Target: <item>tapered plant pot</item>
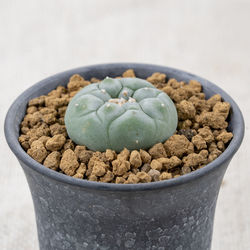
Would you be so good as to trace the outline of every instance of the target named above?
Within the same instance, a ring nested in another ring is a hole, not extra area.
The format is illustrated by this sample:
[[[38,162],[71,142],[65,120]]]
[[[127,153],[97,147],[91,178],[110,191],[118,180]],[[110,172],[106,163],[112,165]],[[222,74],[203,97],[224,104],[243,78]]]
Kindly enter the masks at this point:
[[[35,211],[40,246],[40,250],[85,249],[93,250],[98,249],[103,250],[114,249],[159,250],[168,249],[185,250],[192,249],[203,250],[210,249],[212,236],[215,207],[223,176],[232,158],[238,149],[242,141],[244,133],[244,123],[242,115],[237,105],[230,96],[214,84],[195,75],[171,68],[154,65],[126,63],[115,63],[83,67],[60,73],[39,82],[20,95],[11,106],[5,119],[5,133],[8,144],[20,163],[25,173],[32,195]],[[66,85],[70,76],[77,73],[88,79],[95,77],[101,79],[107,76],[114,77],[120,75],[129,68],[134,68],[137,77],[145,78],[155,72],[165,73],[169,78],[186,81],[194,79],[201,83],[207,98],[219,92],[223,99],[231,104],[231,111],[229,117],[229,130],[235,135],[226,149],[217,159],[203,168],[177,178],[158,182],[142,184],[116,184],[95,182],[73,178],[47,168],[35,161],[23,150],[18,141],[20,124],[25,114],[27,104],[30,99],[45,94],[54,89],[59,85]]]

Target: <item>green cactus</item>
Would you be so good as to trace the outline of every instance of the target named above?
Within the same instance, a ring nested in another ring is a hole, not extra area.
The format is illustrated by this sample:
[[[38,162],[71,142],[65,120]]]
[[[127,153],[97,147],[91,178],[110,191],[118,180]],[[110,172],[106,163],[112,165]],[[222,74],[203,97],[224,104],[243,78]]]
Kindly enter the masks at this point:
[[[119,153],[125,147],[130,150],[137,149],[147,149],[157,143],[162,142],[168,138],[175,132],[177,124],[177,114],[175,106],[169,96],[156,88],[151,84],[145,80],[134,78],[127,78],[113,79],[108,77],[99,83],[92,84],[85,87],[74,96],[70,102],[66,111],[65,118],[65,124],[69,136],[75,143],[86,146],[90,149],[96,151],[104,151],[109,148]]]

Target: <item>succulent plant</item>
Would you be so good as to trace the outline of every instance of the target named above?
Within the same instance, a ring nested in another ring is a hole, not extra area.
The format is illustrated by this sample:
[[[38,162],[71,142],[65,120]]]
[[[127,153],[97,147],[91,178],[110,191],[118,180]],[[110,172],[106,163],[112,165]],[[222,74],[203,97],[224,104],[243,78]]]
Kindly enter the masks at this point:
[[[175,106],[167,94],[161,91],[145,80],[136,78],[127,78],[113,79],[108,77],[99,83],[92,84],[85,87],[74,96],[68,105],[65,116],[65,124],[69,137],[77,144],[86,146],[90,149],[96,151],[104,151],[108,148],[119,152],[125,148],[132,150],[135,149],[147,149],[156,143],[163,142],[175,132],[177,124],[177,114]]]

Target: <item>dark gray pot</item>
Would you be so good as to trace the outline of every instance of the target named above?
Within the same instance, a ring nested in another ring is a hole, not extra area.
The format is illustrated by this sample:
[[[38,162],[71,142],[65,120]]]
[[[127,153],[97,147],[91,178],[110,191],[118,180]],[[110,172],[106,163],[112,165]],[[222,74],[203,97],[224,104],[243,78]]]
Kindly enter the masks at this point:
[[[193,249],[201,250],[210,249],[216,201],[223,176],[231,159],[238,149],[242,141],[244,133],[244,121],[240,110],[231,97],[218,87],[210,82],[195,75],[171,68],[154,65],[126,63],[117,63],[83,67],[67,71],[48,78],[36,84],[19,96],[9,109],[5,122],[5,131],[7,142],[23,168],[29,184],[34,203],[40,246],[41,250],[84,249],[95,250],[113,249],[160,250],[166,249],[184,250]],[[195,79],[201,82],[207,97],[220,93],[224,100],[231,104],[232,110],[230,114],[229,129],[235,135],[224,153],[204,168],[178,178],[159,182],[143,184],[128,184],[130,185],[100,183],[77,179],[64,175],[44,167],[27,155],[18,142],[19,130],[20,123],[24,116],[28,100],[47,93],[59,85],[66,85],[70,76],[76,73],[81,74],[86,80],[94,76],[98,78],[118,76],[128,68],[133,68],[139,78],[145,78],[155,72],[161,72],[166,73],[168,77],[186,81]]]

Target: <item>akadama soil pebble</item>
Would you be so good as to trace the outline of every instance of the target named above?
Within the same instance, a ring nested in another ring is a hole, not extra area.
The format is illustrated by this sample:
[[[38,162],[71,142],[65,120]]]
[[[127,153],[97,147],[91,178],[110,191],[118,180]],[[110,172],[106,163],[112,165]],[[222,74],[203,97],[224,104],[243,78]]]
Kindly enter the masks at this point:
[[[72,97],[82,88],[92,83],[101,81],[93,77],[89,82],[77,74],[70,78],[67,88],[60,86],[46,95],[35,98],[29,101],[26,114],[21,124],[21,133],[19,141],[25,151],[34,159],[48,168],[73,177],[94,181],[129,184],[134,183],[144,183],[164,180],[178,177],[203,167],[215,159],[222,153],[233,136],[231,132],[226,131],[228,124],[227,119],[230,109],[230,104],[221,100],[221,96],[217,94],[206,100],[200,83],[194,80],[187,83],[174,79],[170,79],[164,74],[157,72],[146,79],[159,89],[167,93],[174,102],[178,113],[178,125],[176,133],[163,143],[158,143],[148,150],[130,151],[126,148],[118,154],[108,148],[105,152],[94,152],[83,146],[77,145],[68,137],[64,122],[64,117],[67,106]],[[135,77],[135,73],[131,68],[123,73],[122,77]]]

